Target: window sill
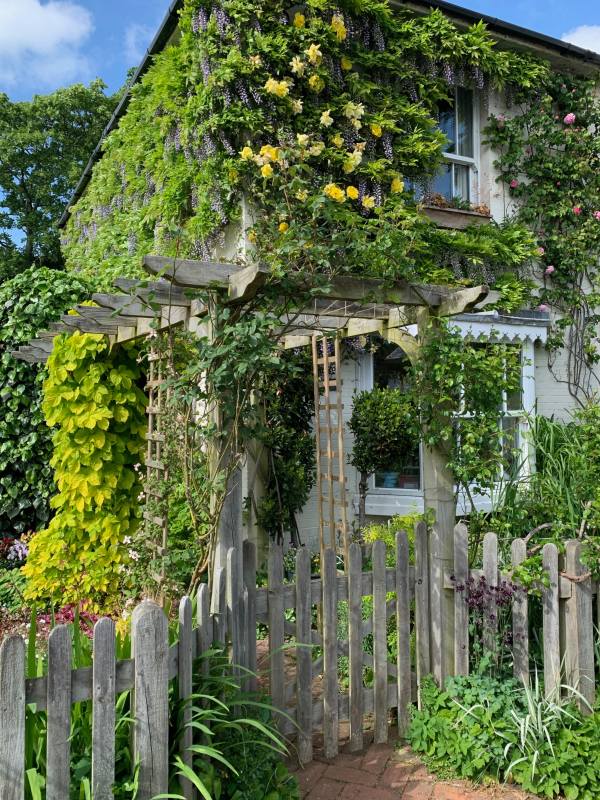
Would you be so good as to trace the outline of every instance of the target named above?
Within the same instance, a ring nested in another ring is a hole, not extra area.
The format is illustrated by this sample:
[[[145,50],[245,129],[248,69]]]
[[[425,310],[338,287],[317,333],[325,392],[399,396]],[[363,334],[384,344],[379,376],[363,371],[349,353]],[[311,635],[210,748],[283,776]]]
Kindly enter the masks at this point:
[[[480,225],[489,224],[491,220],[491,216],[482,214],[475,211],[451,208],[442,208],[437,206],[427,205],[422,206],[424,212],[437,226],[443,228],[464,229],[473,224]]]

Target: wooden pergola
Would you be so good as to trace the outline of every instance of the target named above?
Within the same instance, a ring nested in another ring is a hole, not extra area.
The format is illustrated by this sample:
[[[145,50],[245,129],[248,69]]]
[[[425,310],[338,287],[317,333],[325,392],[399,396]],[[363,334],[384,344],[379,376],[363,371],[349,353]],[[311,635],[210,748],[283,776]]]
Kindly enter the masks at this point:
[[[337,531],[346,550],[350,532],[346,516],[342,410],[340,386],[340,339],[374,332],[401,347],[409,359],[414,359],[432,321],[475,309],[488,295],[488,287],[457,288],[343,275],[331,277],[323,276],[323,289],[310,288],[311,302],[281,317],[280,345],[284,348],[312,346],[315,407],[317,486],[321,547],[334,545]],[[208,311],[202,300],[192,298],[196,290],[217,289],[222,304],[237,306],[253,301],[266,285],[276,285],[268,272],[259,266],[242,267],[236,264],[147,256],[142,261],[149,280],[116,279],[114,293],[95,293],[91,298],[95,305],[81,305],[13,353],[14,357],[30,362],[46,362],[53,348],[53,339],[60,334],[78,331],[105,335],[113,346],[177,326],[202,335],[209,334]],[[444,631],[452,631],[453,596],[444,589],[444,571],[452,568],[455,513],[454,483],[443,453],[426,448],[423,462],[425,508],[434,510],[436,522],[430,536],[430,642],[432,670],[440,683],[452,670],[452,643]],[[242,492],[239,474],[230,483],[221,516],[215,560],[215,570],[224,565],[228,548],[242,543]],[[164,466],[161,462],[160,389],[160,377],[151,363],[147,475],[159,475]],[[147,521],[161,526],[166,540],[165,520],[145,514]],[[416,338],[406,329],[417,324],[419,333]],[[336,519],[336,511],[342,509],[341,520]],[[339,474],[333,473],[336,462]]]

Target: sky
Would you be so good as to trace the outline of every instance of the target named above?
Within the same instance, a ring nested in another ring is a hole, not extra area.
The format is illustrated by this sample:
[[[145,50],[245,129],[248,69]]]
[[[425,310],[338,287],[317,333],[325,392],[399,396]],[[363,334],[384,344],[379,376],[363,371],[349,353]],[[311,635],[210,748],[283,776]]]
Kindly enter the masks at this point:
[[[169,0],[0,0],[0,92],[4,92],[14,100],[28,100],[36,93],[42,94],[77,81],[87,82],[100,76],[113,92],[124,83],[128,69],[138,64],[159,26],[168,8]],[[457,4],[600,52],[600,2],[595,0],[453,0]]]

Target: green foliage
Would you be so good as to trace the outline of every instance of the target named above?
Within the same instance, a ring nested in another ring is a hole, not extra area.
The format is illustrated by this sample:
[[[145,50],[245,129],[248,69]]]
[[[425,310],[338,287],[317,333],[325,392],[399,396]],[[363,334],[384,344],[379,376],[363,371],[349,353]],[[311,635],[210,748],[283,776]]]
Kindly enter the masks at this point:
[[[262,529],[282,541],[284,534],[291,534],[292,544],[299,544],[298,528],[295,515],[304,507],[315,480],[315,439],[312,433],[312,418],[314,411],[313,381],[310,370],[310,358],[305,350],[297,354],[285,353],[282,358],[283,373],[276,383],[265,382],[262,388],[262,400],[264,411],[264,429],[258,438],[268,448],[269,456],[268,478],[264,496],[260,499],[257,511],[257,520]]]
[[[252,204],[250,237],[256,259],[268,264],[275,274],[352,271],[392,277],[402,276],[455,281],[454,267],[459,263],[465,272],[485,262],[507,269],[535,255],[533,237],[519,225],[475,227],[466,231],[441,231],[422,214],[402,179],[419,181],[437,172],[446,140],[436,126],[438,102],[452,99],[453,85],[441,76],[460,72],[469,84],[536,86],[548,70],[543,63],[524,54],[498,50],[482,23],[461,30],[438,10],[421,16],[378,0],[309,4],[296,17],[283,2],[226,0],[221,20],[198,0],[186,0],[180,17],[181,36],[156,56],[152,67],[134,88],[127,113],[104,144],[105,152],[83,197],[75,204],[63,245],[69,266],[91,274],[103,262],[103,280],[139,272],[139,255],[149,253],[210,256],[231,222],[244,226],[239,207],[243,196]]]
[[[410,733],[411,747],[424,754],[427,763],[435,770],[449,771],[461,777],[479,781],[489,778],[513,781],[524,789],[549,798],[560,796],[582,800],[594,800],[600,791],[600,741],[597,735],[600,710],[584,718],[573,706],[567,705],[558,698],[544,698],[542,687],[536,679],[534,687],[526,690],[515,681],[473,675],[448,679],[445,690],[439,690],[431,680],[421,686],[422,709],[414,712]]]
[[[104,92],[105,86],[99,79],[87,86],[80,84],[60,89],[48,95],[36,95],[31,101],[11,102],[5,93],[0,95],[0,243],[2,262],[0,281],[36,263],[59,267],[62,263],[56,224],[72,191],[100,136],[116,103],[116,97],[107,97]],[[17,231],[23,232],[24,240],[21,250],[11,242],[10,234]]]
[[[417,431],[416,409],[411,398],[400,389],[376,388],[370,391],[364,391],[354,397],[352,414],[348,426],[354,437],[353,446],[350,462],[359,472],[369,475],[376,471],[387,468],[390,463],[402,462],[414,449],[415,438]]]
[[[140,483],[133,467],[142,457],[146,433],[145,396],[136,383],[141,376],[134,347],[115,347],[109,354],[107,340],[99,335],[77,333],[56,337],[44,387],[43,409],[48,426],[59,426],[53,437],[54,451],[52,460],[58,492],[51,502],[57,513],[46,529],[38,533],[31,541],[29,555],[24,571],[28,578],[27,597],[31,600],[70,602],[91,601],[96,605],[109,605],[116,600],[123,566],[127,560],[126,537],[131,537],[138,526]]]
[[[598,199],[600,194],[600,155],[597,132],[600,122],[600,104],[597,92],[597,76],[586,77],[552,71],[535,89],[519,92],[515,115],[492,117],[486,132],[488,142],[498,155],[497,166],[509,200],[513,200],[516,219],[538,234],[543,250],[532,275],[540,284],[539,299],[543,307],[555,309],[558,316],[549,345],[551,350],[565,345],[569,352],[567,381],[571,392],[580,399],[589,399],[595,390],[592,372],[600,357],[595,337],[598,320],[596,311],[600,294],[600,220]]]
[[[363,541],[368,544],[380,540],[386,543],[386,565],[393,568],[396,564],[396,548],[395,539],[397,531],[404,531],[408,534],[410,563],[414,563],[414,534],[416,523],[423,521],[429,526],[434,522],[432,511],[428,510],[425,514],[416,511],[406,515],[395,515],[387,522],[383,524],[370,524],[363,529],[362,534]]]
[[[23,604],[23,596],[26,581],[20,570],[16,569],[7,569],[0,566],[0,610],[5,608],[8,612],[20,610]]]
[[[19,534],[45,524],[49,517],[49,498],[53,491],[52,471],[49,465],[51,454],[51,439],[41,411],[42,387],[45,370],[40,366],[17,360],[9,352],[33,337],[84,297],[88,288],[84,280],[78,276],[45,268],[29,268],[0,286],[0,531]]]

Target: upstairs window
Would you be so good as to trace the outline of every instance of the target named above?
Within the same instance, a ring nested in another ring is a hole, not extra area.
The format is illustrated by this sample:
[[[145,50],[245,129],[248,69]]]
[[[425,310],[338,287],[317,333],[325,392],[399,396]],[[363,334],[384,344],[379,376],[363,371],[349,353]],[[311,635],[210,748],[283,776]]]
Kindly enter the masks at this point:
[[[431,193],[440,195],[450,202],[457,200],[466,203],[476,202],[474,187],[476,178],[476,139],[474,105],[474,96],[472,90],[461,88],[456,88],[454,103],[441,103],[439,107],[439,128],[446,136],[448,141],[444,155],[445,163],[431,185]]]

